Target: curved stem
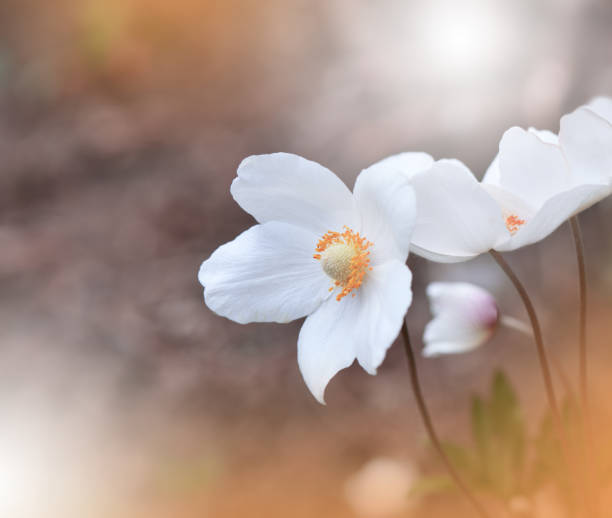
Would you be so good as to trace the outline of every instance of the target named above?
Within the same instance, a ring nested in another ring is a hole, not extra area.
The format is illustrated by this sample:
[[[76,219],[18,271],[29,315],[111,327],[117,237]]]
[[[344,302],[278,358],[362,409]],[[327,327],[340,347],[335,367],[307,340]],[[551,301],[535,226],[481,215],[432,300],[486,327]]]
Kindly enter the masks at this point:
[[[401,330],[410,373],[412,389],[422,418],[429,437],[434,447],[439,455],[451,477],[459,489],[470,502],[481,518],[491,518],[485,510],[463,481],[453,466],[446,454],[440,442],[434,427],[423,397],[418,376],[415,357],[412,348],[407,327],[404,320]]]
[[[579,383],[581,400],[584,412],[588,414],[588,390],[587,365],[586,316],[587,311],[586,290],[586,273],[584,253],[584,249],[581,231],[577,216],[575,216],[570,219],[570,224],[575,246],[578,267],[579,285]]]
[[[533,336],[532,328],[521,320],[507,315],[502,315],[499,320],[499,323],[507,328],[520,332],[529,336]]]
[[[587,292],[585,258],[584,248],[581,230],[577,215],[569,219],[576,252],[579,282],[579,386],[582,409],[582,429],[586,467],[590,480],[590,489],[597,495],[597,481],[598,477],[596,471],[593,452],[593,432],[590,413],[588,393],[587,358],[586,320],[587,316]],[[599,515],[597,506],[595,502],[595,514]]]
[[[525,288],[503,257],[496,251],[490,249],[490,254],[507,276],[514,286],[522,300],[529,317],[533,330],[533,334],[536,344],[540,365],[542,375],[546,390],[549,405],[552,413],[556,431],[560,443],[566,466],[569,468],[569,457],[567,443],[563,427],[562,420],[554,389],[547,355],[542,336],[541,330],[535,309],[531,301]]]

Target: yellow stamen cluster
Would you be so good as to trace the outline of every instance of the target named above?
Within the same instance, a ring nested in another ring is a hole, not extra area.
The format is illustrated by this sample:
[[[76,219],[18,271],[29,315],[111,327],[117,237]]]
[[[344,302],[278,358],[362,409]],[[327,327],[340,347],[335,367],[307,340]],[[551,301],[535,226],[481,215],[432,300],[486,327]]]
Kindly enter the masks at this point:
[[[370,251],[366,250],[373,245],[364,237],[345,226],[343,232],[328,231],[317,243],[313,258],[320,261],[324,272],[334,280],[334,285],[330,288],[330,292],[336,287],[342,287],[340,293],[335,297],[338,302],[348,294],[353,292],[351,296],[355,296],[354,290],[360,287],[367,270],[371,270],[370,263]]]
[[[516,233],[525,222],[526,221],[519,218],[519,217],[513,214],[508,215],[505,220],[506,227],[512,236]]]

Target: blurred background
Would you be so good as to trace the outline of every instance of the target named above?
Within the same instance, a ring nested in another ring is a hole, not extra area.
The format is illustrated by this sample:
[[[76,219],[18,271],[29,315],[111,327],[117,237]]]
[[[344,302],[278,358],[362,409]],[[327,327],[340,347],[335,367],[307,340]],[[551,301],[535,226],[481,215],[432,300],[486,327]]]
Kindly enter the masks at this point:
[[[513,124],[558,130],[559,117],[596,95],[612,95],[612,4],[607,0],[423,1],[205,0],[0,0],[0,515],[7,518],[190,517],[347,517],[368,515],[472,516],[460,496],[426,497],[400,512],[366,509],[350,497],[347,482],[373,458],[391,458],[414,470],[435,470],[409,385],[401,347],[394,345],[375,378],[354,366],[335,377],[328,388],[326,408],[317,404],[303,383],[295,361],[299,323],[237,325],[206,309],[196,277],[201,260],[254,222],[231,199],[228,188],[243,157],[277,151],[295,152],[330,167],[351,187],[360,169],[387,155],[407,149],[461,159],[480,177],[496,152],[501,133]],[[467,355],[419,360],[426,397],[441,435],[469,442],[470,395],[487,391],[494,370],[502,367],[515,387],[530,431],[545,412],[545,398],[532,342],[502,329],[487,346]],[[507,257],[531,288],[542,318],[551,352],[576,380],[577,294],[576,267],[569,228],[563,226],[548,240]],[[604,403],[610,388],[612,283],[611,199],[582,214],[589,273],[591,362],[594,406]],[[518,297],[488,257],[455,266],[433,265],[413,256],[415,301],[408,317],[416,345],[429,316],[423,288],[432,280],[467,280],[492,290],[506,313],[525,319]]]

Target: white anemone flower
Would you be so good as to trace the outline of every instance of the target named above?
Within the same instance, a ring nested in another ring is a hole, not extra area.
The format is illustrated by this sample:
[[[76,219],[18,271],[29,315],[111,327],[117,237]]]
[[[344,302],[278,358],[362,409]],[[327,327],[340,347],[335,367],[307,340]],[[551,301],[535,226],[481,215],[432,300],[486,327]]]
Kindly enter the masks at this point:
[[[298,364],[306,384],[317,400],[324,404],[324,391],[329,381],[338,371],[351,365],[355,359],[369,374],[374,374],[400,330],[404,316],[412,300],[411,273],[405,264],[416,214],[413,189],[404,177],[375,169],[366,169],[358,176],[352,193],[338,177],[321,165],[292,154],[278,153],[248,157],[241,163],[231,187],[231,193],[238,204],[259,222],[215,251],[201,266],[198,278],[204,289],[205,302],[216,313],[239,323],[260,322],[284,323],[307,316],[298,337]],[[411,166],[419,168],[418,160]]]
[[[449,354],[468,352],[486,343],[494,333],[499,321],[499,311],[494,297],[486,290],[471,283],[459,282],[435,282],[429,284],[426,291],[428,297],[433,318],[425,328],[423,339],[425,347],[421,353],[427,357]]]
[[[430,167],[425,171],[414,173],[412,153],[406,153],[387,158],[371,167],[381,170],[394,170],[410,177],[416,193],[418,214],[412,238],[411,249],[414,253],[437,262],[456,262],[468,260],[490,250],[509,251],[534,243],[546,237],[565,221],[610,194],[612,183],[612,100],[599,98],[561,119],[559,136],[547,131],[514,127],[505,132],[500,142],[499,153],[487,171],[482,182],[478,182],[467,166],[456,160],[434,160],[429,156]]]

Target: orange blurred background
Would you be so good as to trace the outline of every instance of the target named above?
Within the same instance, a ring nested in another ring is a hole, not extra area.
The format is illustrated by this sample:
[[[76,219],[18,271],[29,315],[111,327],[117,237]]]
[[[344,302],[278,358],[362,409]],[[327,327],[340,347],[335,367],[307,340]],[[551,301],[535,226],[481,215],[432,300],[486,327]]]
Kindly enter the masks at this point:
[[[391,153],[412,149],[463,160],[479,177],[494,156],[503,131],[514,124],[557,130],[559,117],[595,95],[612,95],[612,3],[606,0],[477,1],[255,0],[77,0],[2,0],[0,10],[0,516],[68,518],[129,517],[356,517],[345,497],[345,481],[370,459],[386,455],[425,469],[434,469],[409,384],[401,348],[395,345],[375,378],[354,367],[340,373],[329,385],[326,408],[317,404],[304,385],[295,361],[299,323],[238,325],[214,315],[204,304],[196,277],[199,265],[213,250],[253,223],[230,198],[229,186],[242,157],[276,151],[294,152],[326,165],[351,185],[360,169]],[[419,360],[425,394],[442,435],[469,441],[470,394],[485,391],[495,368],[504,368],[519,394],[528,423],[538,422],[546,407],[533,344],[503,329],[488,346],[463,356]],[[508,257],[529,285],[541,314],[551,352],[576,379],[577,287],[575,257],[567,227],[545,241]],[[609,389],[612,275],[611,200],[606,200],[582,215],[588,262],[593,400],[602,424],[610,422],[605,411]],[[408,317],[416,343],[429,316],[423,288],[432,280],[464,280],[481,284],[496,294],[504,312],[525,318],[515,294],[489,258],[446,267],[413,257],[415,301]],[[471,516],[471,511],[457,494],[425,499],[401,516]]]

